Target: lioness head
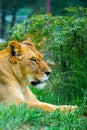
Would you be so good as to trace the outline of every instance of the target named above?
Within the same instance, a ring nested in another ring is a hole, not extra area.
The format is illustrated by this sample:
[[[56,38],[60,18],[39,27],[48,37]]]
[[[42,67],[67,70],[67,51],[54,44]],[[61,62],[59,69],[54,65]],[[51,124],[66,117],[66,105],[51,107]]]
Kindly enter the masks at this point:
[[[45,84],[45,81],[48,79],[49,75],[51,72],[50,68],[48,66],[45,61],[44,61],[42,56],[40,52],[37,51],[32,43],[28,41],[23,41],[25,42],[20,43],[16,41],[11,41],[10,43],[9,41],[8,48],[9,56],[12,68],[12,70],[15,76],[19,81],[19,82],[24,84],[25,83],[29,84],[30,83],[35,86],[40,87],[38,88],[43,88]]]

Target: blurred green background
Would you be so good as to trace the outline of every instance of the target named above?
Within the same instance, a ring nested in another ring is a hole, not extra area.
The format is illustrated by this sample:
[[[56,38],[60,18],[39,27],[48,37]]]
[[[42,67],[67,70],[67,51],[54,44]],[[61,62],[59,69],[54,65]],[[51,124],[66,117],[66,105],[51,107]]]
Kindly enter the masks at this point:
[[[29,18],[34,14],[43,14],[50,13],[54,15],[67,15],[67,11],[65,11],[65,8],[72,6],[71,7],[81,6],[82,7],[87,7],[87,0],[64,0],[66,1],[60,0],[20,0],[22,1],[18,0],[12,0],[14,1],[8,0],[0,0],[0,37],[1,39],[5,39],[6,40],[8,36],[8,33],[9,29],[13,27],[16,23],[20,23],[24,21],[24,20]]]

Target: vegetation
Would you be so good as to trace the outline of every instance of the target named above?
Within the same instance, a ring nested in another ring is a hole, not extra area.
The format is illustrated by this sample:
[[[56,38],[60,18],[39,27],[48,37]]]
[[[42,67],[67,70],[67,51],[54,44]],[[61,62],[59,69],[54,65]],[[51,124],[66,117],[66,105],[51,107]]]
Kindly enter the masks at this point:
[[[28,18],[32,16],[34,14],[39,14],[52,13],[54,15],[66,15],[67,13],[64,9],[67,7],[71,6],[72,7],[78,6],[87,7],[87,1],[85,0],[73,0],[71,1],[67,0],[63,2],[64,1],[58,0],[37,0],[39,1],[35,0],[31,1],[32,0],[21,0],[21,2],[17,0],[13,1],[9,0],[2,0],[0,3],[1,7],[0,5],[0,13],[1,19],[0,24],[1,22],[0,27],[0,37],[6,40],[8,37],[8,30],[14,26],[15,24],[16,23],[23,22],[23,20]]]
[[[86,130],[87,124],[86,125],[87,119],[83,117],[80,117],[78,113],[79,112],[72,113],[71,111],[70,113],[66,115],[66,113],[61,113],[58,111],[56,111],[53,113],[44,112],[38,109],[28,109],[25,104],[23,104],[17,107],[14,105],[6,107],[4,107],[1,103],[0,108],[0,130],[12,130],[10,129],[17,130],[26,130],[30,128],[32,130],[43,130],[41,129],[46,130]]]
[[[61,113],[57,111],[53,113],[44,113],[44,112],[37,109],[30,110],[25,107],[27,106],[24,105],[16,107],[17,106],[12,106],[4,107],[1,103],[0,110],[0,124],[2,129],[8,128],[12,129],[13,128],[17,129],[18,127],[16,126],[21,126],[26,123],[30,125],[29,127],[36,130],[36,129],[40,129],[42,128],[48,130],[58,130],[56,129],[63,130],[86,130],[87,128],[87,117],[86,119],[87,113],[87,16],[87,9],[85,8],[86,9],[79,7],[75,8],[69,8],[65,9],[67,10],[73,14],[74,15],[67,16],[63,16],[41,15],[37,15],[33,16],[27,20],[20,24],[15,25],[10,31],[9,36],[9,40],[13,40],[15,39],[19,41],[21,41],[27,38],[29,36],[34,43],[43,53],[45,58],[49,63],[50,64],[52,69],[52,73],[48,82],[47,85],[44,90],[39,90],[35,88],[31,87],[32,90],[41,101],[43,101],[59,105],[64,104],[78,105],[80,107],[79,108],[78,112],[72,113],[71,111],[69,114]]]
[[[84,92],[87,88],[86,86],[87,84],[87,79],[86,81],[87,75],[87,56],[86,58],[87,52],[87,34],[86,36],[87,28],[87,19],[86,15],[87,13],[87,9],[81,8],[69,8],[66,10],[71,11],[76,14],[75,15],[68,17],[70,16],[54,16],[56,17],[49,15],[40,15],[34,16],[30,18],[22,24],[17,24],[19,25],[14,26],[10,32],[9,37],[10,40],[16,39],[20,41],[21,41],[27,38],[25,37],[30,37],[35,44],[36,45],[44,51],[45,50],[44,58],[45,57],[50,58],[48,59],[47,60],[52,60],[49,62],[52,62],[53,61],[55,65],[54,65],[52,77],[51,76],[52,80],[53,89],[57,94],[60,93],[63,97],[63,92],[67,91],[66,92],[68,99],[68,101],[71,100],[71,97],[78,97],[78,98],[82,97],[82,96]],[[42,46],[41,48],[39,45],[40,41],[42,43],[45,41],[43,40],[44,38],[46,43],[40,45]],[[56,83],[54,81],[56,80]],[[55,78],[57,78],[57,81],[56,79]]]

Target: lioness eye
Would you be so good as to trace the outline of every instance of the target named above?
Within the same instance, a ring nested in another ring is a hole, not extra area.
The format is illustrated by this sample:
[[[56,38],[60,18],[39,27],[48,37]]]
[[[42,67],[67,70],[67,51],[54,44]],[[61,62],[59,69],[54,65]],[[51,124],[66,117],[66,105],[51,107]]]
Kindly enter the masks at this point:
[[[35,62],[36,62],[36,59],[33,57],[30,59]]]

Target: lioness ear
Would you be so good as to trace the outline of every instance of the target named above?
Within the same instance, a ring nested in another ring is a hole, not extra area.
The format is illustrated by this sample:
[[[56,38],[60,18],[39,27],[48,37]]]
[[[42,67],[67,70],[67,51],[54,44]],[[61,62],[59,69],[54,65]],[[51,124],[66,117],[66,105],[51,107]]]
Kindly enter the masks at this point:
[[[13,56],[20,56],[21,54],[21,50],[22,48],[20,43],[16,41],[10,41],[8,44],[8,50],[11,54]]]

